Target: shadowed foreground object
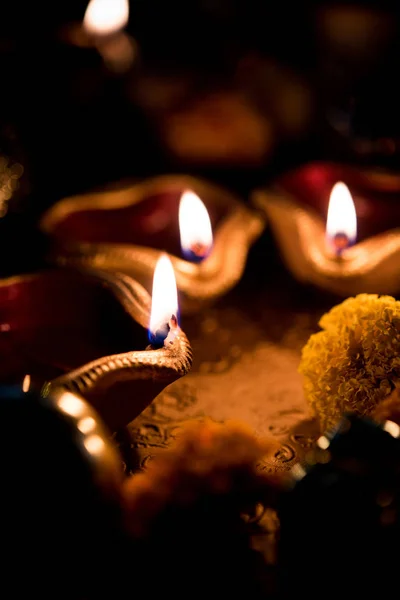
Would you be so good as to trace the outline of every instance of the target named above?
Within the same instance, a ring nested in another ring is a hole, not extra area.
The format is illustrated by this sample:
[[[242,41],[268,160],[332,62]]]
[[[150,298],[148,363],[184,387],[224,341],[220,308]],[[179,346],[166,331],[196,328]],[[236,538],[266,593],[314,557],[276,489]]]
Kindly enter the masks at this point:
[[[276,506],[284,479],[265,475],[257,470],[258,461],[278,448],[274,440],[259,441],[242,424],[197,422],[182,431],[175,446],[156,457],[145,472],[123,479],[120,459],[96,413],[81,397],[61,390],[45,398],[34,390],[23,392],[20,387],[4,386],[0,391],[0,415],[5,427],[1,437],[0,448],[7,460],[3,462],[3,480],[6,484],[1,499],[1,542],[5,565],[1,584],[4,597],[20,597],[27,594],[45,598],[62,597],[79,600],[103,597],[122,597],[132,580],[151,582],[152,591],[156,596],[172,586],[176,598],[187,598],[187,590],[196,582],[197,591],[233,592],[238,589],[252,598],[265,598],[272,588],[272,578],[262,554],[251,548],[251,536],[257,528],[256,520],[250,518],[258,507],[269,508]],[[178,579],[175,570],[182,567],[182,574]]]
[[[78,396],[63,391],[44,398],[34,391],[23,392],[19,386],[3,386],[0,390],[0,416],[3,426],[0,440],[3,486],[0,502],[2,565],[1,596],[11,598],[22,597],[26,594],[44,598],[67,597],[73,599],[93,597],[102,590],[116,589],[118,582],[115,573],[124,561],[123,550],[127,550],[125,537],[122,530],[119,498],[122,478],[122,467],[117,452],[93,409]]]
[[[262,555],[251,548],[251,533],[258,529],[256,523],[250,524],[245,514],[255,515],[256,507],[272,508],[276,505],[283,478],[278,476],[266,475],[256,469],[257,464],[263,457],[276,451],[278,444],[274,439],[259,440],[242,424],[230,423],[220,424],[206,420],[187,425],[180,434],[175,445],[154,458],[143,473],[136,475],[125,481],[123,490],[127,527],[138,542],[141,576],[152,578],[152,591],[155,597],[173,587],[175,597],[187,598],[188,590],[195,588],[195,595],[211,594],[217,597],[227,597],[231,594],[243,593],[247,598],[264,598],[271,592],[272,582],[268,580],[268,568]]]
[[[389,420],[381,425],[358,417],[350,416],[343,418],[335,434],[322,436],[318,441],[316,450],[309,455],[309,460],[302,467],[298,466],[293,472],[298,480],[292,491],[283,500],[278,512],[281,524],[280,549],[278,557],[282,590],[284,598],[310,596],[310,585],[315,591],[325,589],[324,597],[372,597],[372,593],[382,597],[392,594],[398,583],[398,542],[400,531],[399,511],[400,507],[400,455],[399,426]],[[294,551],[300,542],[301,551]]]

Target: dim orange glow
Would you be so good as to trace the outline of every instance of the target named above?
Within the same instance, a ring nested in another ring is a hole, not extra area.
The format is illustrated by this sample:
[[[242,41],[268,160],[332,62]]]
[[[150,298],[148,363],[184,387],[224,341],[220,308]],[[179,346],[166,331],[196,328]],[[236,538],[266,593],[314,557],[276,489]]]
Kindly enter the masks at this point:
[[[85,447],[90,454],[98,454],[104,449],[105,445],[104,440],[98,435],[94,434],[85,439],[83,443],[84,443]]]
[[[180,202],[179,213],[179,223],[182,252],[189,258],[191,253],[194,259],[200,259],[205,257],[211,248],[213,241],[213,236],[211,224],[208,212],[204,204],[196,194],[190,191],[186,191],[182,195]]]
[[[83,22],[86,32],[97,35],[109,35],[117,32],[121,30],[127,25],[129,17],[129,4],[128,0],[90,0],[85,13]]]
[[[330,446],[330,442],[328,438],[324,435],[317,440],[317,444],[321,449],[326,450]]]
[[[177,290],[176,281],[173,267],[171,261],[164,253],[159,259],[156,266],[153,279],[152,302],[149,330],[151,335],[156,335],[157,331],[165,329],[167,324],[170,322],[172,316],[177,316],[178,307]]]
[[[293,467],[292,466],[291,473],[295,480],[300,481],[306,475],[306,471],[300,463],[296,463]]]
[[[22,386],[22,390],[25,394],[26,393],[29,391],[31,383],[31,378],[29,374],[26,374],[23,380]]]
[[[353,200],[348,187],[342,182],[337,182],[334,186],[331,192],[328,210],[326,229],[327,240],[339,250],[341,250],[355,243],[357,235],[357,221],[356,212]]]
[[[85,412],[85,404],[80,398],[69,392],[64,392],[58,400],[58,405],[61,410],[67,414],[74,417],[78,417]]]
[[[96,422],[94,418],[89,416],[80,419],[77,424],[77,427],[83,434],[87,434],[94,430],[96,426]]]
[[[400,437],[400,428],[398,424],[392,421],[386,421],[383,428],[386,432],[387,432],[393,437],[397,438]]]

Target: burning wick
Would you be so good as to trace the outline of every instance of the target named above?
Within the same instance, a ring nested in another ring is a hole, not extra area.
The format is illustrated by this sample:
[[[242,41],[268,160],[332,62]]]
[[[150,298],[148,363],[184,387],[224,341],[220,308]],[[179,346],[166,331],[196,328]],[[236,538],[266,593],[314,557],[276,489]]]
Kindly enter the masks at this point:
[[[342,251],[346,249],[350,245],[350,241],[348,237],[345,233],[337,233],[334,237],[331,243],[332,243],[337,254],[340,255]]]
[[[150,331],[149,334],[149,340],[153,348],[159,348],[164,346],[166,342],[172,343],[175,337],[178,324],[177,317],[174,315],[172,315],[168,323],[162,324],[154,333]]]
[[[179,208],[179,223],[181,244],[182,252],[186,259],[193,262],[200,262],[207,257],[211,249],[213,241],[213,237],[211,224],[208,212],[204,204],[196,194],[190,191],[185,191],[182,195]]]
[[[357,232],[357,221],[356,212],[353,200],[348,187],[342,182],[338,182],[333,186],[330,197],[326,225],[326,237],[328,245],[332,248],[338,258],[345,250],[356,242]]]
[[[163,254],[158,261],[154,273],[153,280],[152,301],[149,331],[149,340],[152,347],[157,348],[163,347],[167,343],[172,343],[175,338],[179,327],[177,318],[178,310],[177,290],[175,276],[172,264],[167,255]]]

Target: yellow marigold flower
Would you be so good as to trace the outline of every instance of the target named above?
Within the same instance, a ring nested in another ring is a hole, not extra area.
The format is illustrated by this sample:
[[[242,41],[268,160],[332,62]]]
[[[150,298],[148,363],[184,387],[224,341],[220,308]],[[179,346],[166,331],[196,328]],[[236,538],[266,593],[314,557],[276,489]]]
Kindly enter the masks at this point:
[[[389,296],[379,296],[375,294],[360,294],[341,303],[322,316],[319,322],[322,331],[312,335],[303,349],[299,370],[304,375],[304,392],[313,412],[319,418],[322,431],[334,426],[344,412],[352,412],[362,415],[371,415],[378,403],[387,397],[400,380],[400,302]]]

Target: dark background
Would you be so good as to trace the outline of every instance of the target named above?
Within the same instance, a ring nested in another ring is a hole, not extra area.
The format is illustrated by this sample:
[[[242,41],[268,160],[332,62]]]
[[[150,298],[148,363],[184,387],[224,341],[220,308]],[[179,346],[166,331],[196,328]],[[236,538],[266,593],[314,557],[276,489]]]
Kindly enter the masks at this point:
[[[275,2],[256,0],[196,0],[185,3],[174,0],[138,0],[130,2],[130,18],[127,32],[137,42],[137,57],[130,70],[121,76],[108,71],[97,49],[77,47],[69,42],[65,31],[82,20],[87,2],[69,1],[48,4],[16,1],[3,6],[0,27],[2,82],[0,125],[0,150],[8,165],[23,164],[24,172],[0,222],[0,236],[7,258],[0,267],[3,274],[33,268],[43,254],[43,241],[35,229],[39,215],[59,198],[120,180],[141,178],[165,172],[186,172],[210,178],[236,190],[245,199],[252,188],[299,164],[319,158],[397,171],[399,160],[399,14],[394,2]]]
[[[97,50],[75,47],[66,41],[67,25],[81,22],[87,3],[68,0],[49,3],[13,1],[1,6],[0,31],[0,54],[2,80],[0,122],[0,193],[9,168],[21,175],[0,221],[0,276],[33,270],[43,266],[47,243],[36,227],[41,214],[62,197],[123,180],[142,178],[165,172],[184,172],[206,177],[234,189],[245,201],[254,187],[274,180],[281,173],[312,160],[328,160],[398,172],[399,160],[399,15],[394,2],[345,3],[238,0],[131,0],[128,32],[136,41],[140,52],[130,71],[119,77],[107,70]],[[318,314],[335,303],[318,291],[298,286],[275,261],[262,262],[274,249],[263,236],[269,252],[255,244],[243,281],[210,313],[218,331],[229,336],[216,343],[213,334],[205,335],[200,318],[186,325],[196,359],[193,374],[218,372],[222,362],[229,369],[239,359],[227,358],[231,343],[245,353],[262,344],[283,357],[277,391],[270,384],[262,356],[257,358],[269,397],[278,397],[280,381],[290,379],[293,363],[285,364],[286,348],[299,350],[318,321]],[[289,521],[289,529],[297,535],[287,544],[296,560],[315,555],[315,543],[326,529],[320,518],[315,536],[304,535]],[[27,412],[26,431],[17,422],[3,439],[7,450],[15,440],[24,440],[23,448],[34,447],[37,424]],[[31,504],[21,528],[35,510],[24,465],[17,452],[10,464],[15,483],[23,483],[22,498]],[[324,537],[323,567],[331,568],[330,552],[337,548],[347,532],[342,528],[331,528],[335,538]],[[181,390],[176,383],[176,399],[197,402],[196,380],[187,377]],[[384,547],[388,539],[373,538],[360,551],[360,537],[355,555],[360,556]],[[347,518],[362,515],[352,497],[353,513],[347,509],[348,489],[344,489],[343,513]],[[71,484],[61,464],[52,469],[51,485],[57,472],[64,487]],[[87,559],[99,538],[84,529],[91,546],[80,544]],[[296,455],[287,444],[276,456],[281,461],[296,460]],[[299,561],[303,583],[310,591],[309,564]],[[292,518],[308,527],[311,519],[303,519],[307,498]],[[228,371],[215,395],[218,406],[226,390]],[[111,550],[102,557],[119,559],[118,546],[112,538]],[[48,480],[48,467],[35,453],[32,460],[43,469],[43,476]],[[108,575],[129,573],[122,565],[109,569]],[[370,586],[370,578],[358,578],[359,570],[354,570],[359,585]],[[175,564],[171,564],[172,584],[177,587]],[[34,589],[36,583],[26,577],[19,580]],[[13,493],[10,506],[15,512],[23,502],[15,503]],[[270,432],[281,424],[271,416]],[[159,431],[152,421],[143,431]],[[41,492],[35,468],[33,485]],[[26,546],[12,529],[11,537]],[[376,448],[375,440],[368,439],[368,448]],[[284,573],[287,582],[300,580]],[[24,555],[35,557],[30,545]],[[58,529],[54,530],[58,540],[65,540]],[[104,533],[104,518],[99,528],[96,532]],[[59,454],[46,452],[50,461]],[[43,523],[35,513],[34,525]],[[312,487],[310,497],[320,499]],[[244,362],[243,379],[249,376]],[[257,413],[267,410],[268,400]],[[149,561],[153,575],[158,569]],[[157,577],[165,589],[165,578]],[[378,497],[373,487],[370,498]],[[88,573],[102,573],[101,567]]]

